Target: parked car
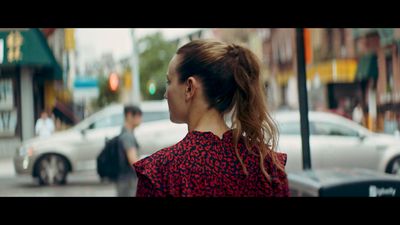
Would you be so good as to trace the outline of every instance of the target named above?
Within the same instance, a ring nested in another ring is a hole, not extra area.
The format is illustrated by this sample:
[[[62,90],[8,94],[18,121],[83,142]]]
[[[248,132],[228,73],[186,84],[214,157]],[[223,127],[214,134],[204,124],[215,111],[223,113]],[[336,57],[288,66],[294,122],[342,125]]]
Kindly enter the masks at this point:
[[[66,184],[68,173],[91,170],[95,172],[96,166],[96,158],[104,146],[106,138],[110,139],[120,133],[124,122],[123,109],[123,104],[113,104],[94,114],[85,119],[73,127],[64,131],[58,132],[47,138],[34,138],[23,142],[20,147],[16,152],[14,159],[14,166],[17,174],[27,174],[39,179],[39,184]],[[169,116],[167,101],[155,101],[153,102],[145,102],[140,106],[143,112],[143,123],[138,127],[134,131],[140,146],[140,157],[143,158],[163,148],[167,147],[176,143],[183,139],[187,133],[187,126],[183,124],[175,124],[170,121]]]
[[[364,168],[387,173],[400,175],[400,140],[393,135],[383,134],[372,132],[360,125],[350,120],[332,113],[310,111],[308,115],[309,119],[310,137],[310,150],[312,167],[316,169],[321,168],[331,168],[335,167],[346,168]],[[298,171],[302,170],[302,151],[300,127],[300,115],[298,111],[273,112],[273,117],[277,122],[280,134],[278,148],[279,150],[288,154],[288,159],[286,168],[287,172]]]

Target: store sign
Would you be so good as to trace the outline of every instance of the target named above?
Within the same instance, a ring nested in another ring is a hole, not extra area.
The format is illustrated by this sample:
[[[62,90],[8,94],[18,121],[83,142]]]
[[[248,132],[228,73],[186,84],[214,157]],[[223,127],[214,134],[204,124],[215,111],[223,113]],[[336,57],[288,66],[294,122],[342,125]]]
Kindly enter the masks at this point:
[[[21,47],[23,45],[24,39],[20,32],[18,31],[13,31],[15,32],[10,32],[8,36],[7,37],[7,45],[8,51],[7,56],[8,62],[12,63],[15,62],[20,61],[22,60],[22,56]]]

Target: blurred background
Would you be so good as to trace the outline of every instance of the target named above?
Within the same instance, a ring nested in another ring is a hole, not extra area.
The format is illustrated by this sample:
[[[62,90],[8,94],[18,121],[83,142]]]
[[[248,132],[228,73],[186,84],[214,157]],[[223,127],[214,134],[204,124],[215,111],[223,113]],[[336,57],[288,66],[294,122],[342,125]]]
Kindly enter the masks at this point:
[[[215,39],[245,45],[260,58],[262,82],[266,89],[265,93],[268,107],[277,120],[281,136],[278,150],[288,153],[288,172],[301,170],[301,147],[297,74],[296,32],[293,28],[227,29],[223,28],[151,29],[90,29],[68,28],[6,29],[0,28],[0,196],[116,196],[113,184],[100,182],[95,170],[95,160],[104,143],[104,139],[117,134],[122,126],[122,105],[130,103],[141,105],[144,111],[145,120],[135,133],[143,149],[143,158],[184,138],[186,126],[173,124],[169,121],[168,108],[163,98],[166,86],[166,73],[168,64],[178,47],[194,39]],[[310,126],[310,144],[313,167],[320,168],[340,167],[353,168],[366,168],[396,176],[400,173],[400,143],[399,139],[400,117],[400,28],[314,28],[304,30],[306,72]],[[42,110],[48,111],[55,124],[55,133],[44,140],[35,136],[34,128]],[[58,183],[56,177],[67,175],[69,179]]]

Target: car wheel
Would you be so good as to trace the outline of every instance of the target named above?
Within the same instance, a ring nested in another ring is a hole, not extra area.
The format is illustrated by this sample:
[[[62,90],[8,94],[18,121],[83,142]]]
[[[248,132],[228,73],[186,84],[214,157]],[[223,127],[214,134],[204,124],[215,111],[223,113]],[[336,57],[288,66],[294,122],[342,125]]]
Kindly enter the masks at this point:
[[[399,176],[400,176],[400,157],[397,157],[392,160],[391,161],[388,166],[386,172],[392,174]]]
[[[42,185],[55,185],[55,184],[59,185],[66,184],[66,179],[68,171],[67,170],[67,164],[65,160],[60,156],[52,154],[53,155],[47,155],[40,159],[38,163],[38,174],[39,184]]]

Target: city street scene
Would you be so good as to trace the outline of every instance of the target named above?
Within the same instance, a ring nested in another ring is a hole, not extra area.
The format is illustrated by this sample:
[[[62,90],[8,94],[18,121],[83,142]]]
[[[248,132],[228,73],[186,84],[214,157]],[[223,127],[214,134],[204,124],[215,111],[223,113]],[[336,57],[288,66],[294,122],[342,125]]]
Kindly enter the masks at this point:
[[[104,150],[121,131],[125,124],[124,105],[137,105],[141,112],[142,120],[134,129],[135,143],[139,149],[137,158],[143,159],[182,140],[188,133],[188,125],[173,123],[170,119],[169,105],[164,96],[166,91],[168,67],[178,48],[193,40],[210,39],[238,44],[249,48],[259,59],[261,80],[268,109],[277,125],[279,136],[277,151],[287,154],[286,170],[291,197],[312,196],[316,197],[333,196],[400,197],[400,28],[253,28],[249,29],[229,28],[168,28],[150,29],[30,28],[22,29],[0,28],[0,197],[117,197],[123,189],[119,183],[105,177],[100,166],[106,154]],[[129,193],[136,193],[137,178],[135,176],[129,185]]]

